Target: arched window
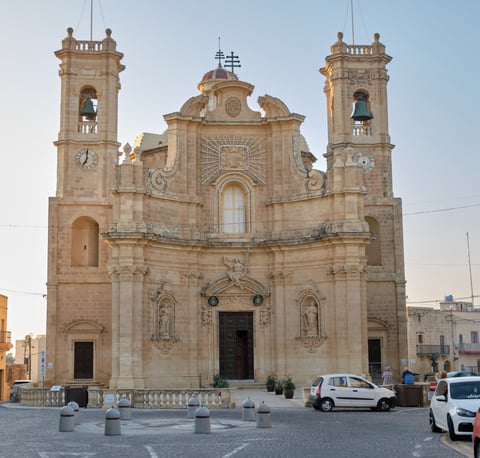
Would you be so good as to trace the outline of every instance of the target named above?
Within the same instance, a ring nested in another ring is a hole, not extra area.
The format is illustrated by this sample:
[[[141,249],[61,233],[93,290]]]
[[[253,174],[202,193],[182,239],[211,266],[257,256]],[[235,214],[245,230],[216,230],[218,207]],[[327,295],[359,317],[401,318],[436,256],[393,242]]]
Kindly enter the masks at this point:
[[[92,134],[97,132],[97,120],[98,102],[96,89],[90,86],[85,86],[82,90],[79,97],[79,121],[78,132],[85,134]]]
[[[367,264],[373,266],[377,265],[378,266],[382,264],[381,259],[381,240],[380,227],[378,221],[370,217],[366,217],[365,219],[369,226],[369,230],[373,237],[368,246],[367,244],[366,250]]]
[[[236,183],[233,183],[226,186],[223,190],[222,196],[223,200],[223,233],[233,233],[237,234],[246,232],[246,196],[242,187]]]
[[[99,226],[97,222],[91,218],[87,217],[80,217],[72,223],[71,240],[71,263],[72,267],[87,266],[94,267],[98,266],[99,242]]]

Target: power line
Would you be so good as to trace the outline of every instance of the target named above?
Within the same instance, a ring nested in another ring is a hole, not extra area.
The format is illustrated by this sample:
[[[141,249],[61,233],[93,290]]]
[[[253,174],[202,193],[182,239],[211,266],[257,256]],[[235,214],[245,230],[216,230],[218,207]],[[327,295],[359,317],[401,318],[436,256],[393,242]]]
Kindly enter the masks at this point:
[[[1,291],[13,294],[32,295],[37,296],[41,296],[44,298],[46,298],[48,296],[44,293],[39,293],[27,291],[14,290],[8,289],[0,288],[0,292]]]

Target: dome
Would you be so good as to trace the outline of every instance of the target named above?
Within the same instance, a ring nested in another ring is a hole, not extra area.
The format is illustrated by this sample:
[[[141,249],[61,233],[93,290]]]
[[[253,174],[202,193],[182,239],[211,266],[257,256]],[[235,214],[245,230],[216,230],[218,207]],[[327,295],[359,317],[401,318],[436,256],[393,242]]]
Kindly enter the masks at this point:
[[[202,82],[204,82],[216,80],[227,80],[231,79],[238,80],[237,76],[233,73],[228,71],[220,66],[217,68],[206,73],[205,74],[202,79]]]

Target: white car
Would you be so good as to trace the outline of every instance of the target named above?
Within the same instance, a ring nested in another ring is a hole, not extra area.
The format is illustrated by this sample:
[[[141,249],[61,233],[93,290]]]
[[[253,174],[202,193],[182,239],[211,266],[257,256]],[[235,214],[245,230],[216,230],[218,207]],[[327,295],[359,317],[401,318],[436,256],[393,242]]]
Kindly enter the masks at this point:
[[[431,430],[435,432],[448,431],[451,440],[454,441],[460,436],[468,436],[472,434],[474,421],[476,413],[480,407],[480,376],[462,377],[448,378],[439,380],[436,390],[431,400],[429,418]]]
[[[387,411],[396,406],[397,402],[396,396],[394,392],[388,389],[379,387],[362,377],[352,374],[327,374],[319,377],[312,383],[309,399],[314,409],[326,412],[332,411],[334,407],[350,407],[370,408],[373,410]]]

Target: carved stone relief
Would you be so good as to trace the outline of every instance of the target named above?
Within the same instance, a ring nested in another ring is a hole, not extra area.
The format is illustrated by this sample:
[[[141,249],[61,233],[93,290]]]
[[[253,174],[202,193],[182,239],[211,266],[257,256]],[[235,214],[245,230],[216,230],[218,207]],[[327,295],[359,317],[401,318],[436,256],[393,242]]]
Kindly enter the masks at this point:
[[[206,184],[212,182],[223,173],[231,171],[241,171],[247,174],[256,182],[261,183],[265,183],[266,167],[266,142],[265,138],[250,137],[222,136],[220,137],[203,137],[201,143],[202,184]]]
[[[236,97],[229,97],[226,101],[225,105],[225,109],[227,114],[232,117],[235,117],[239,115],[241,111],[242,106],[240,100]]]

